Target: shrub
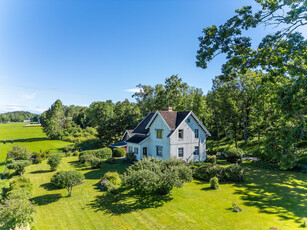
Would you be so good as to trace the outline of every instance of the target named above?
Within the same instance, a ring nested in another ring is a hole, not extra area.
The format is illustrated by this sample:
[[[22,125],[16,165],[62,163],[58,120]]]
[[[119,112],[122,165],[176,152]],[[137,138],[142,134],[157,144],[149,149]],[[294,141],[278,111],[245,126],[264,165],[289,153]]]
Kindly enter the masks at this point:
[[[112,150],[110,148],[106,148],[107,147],[99,149],[95,150],[92,151],[94,151],[94,155],[99,158],[103,160],[105,160],[111,157],[112,157]]]
[[[55,171],[61,162],[61,156],[59,154],[55,153],[56,154],[53,154],[49,157],[47,162],[50,166],[51,167],[51,171]]]
[[[75,151],[75,149],[74,145],[68,145],[64,147],[63,150],[65,152],[71,152]]]
[[[43,158],[42,153],[38,152],[33,152],[31,157],[32,161],[34,164],[38,164],[42,162],[43,160]]]
[[[12,149],[7,152],[7,159],[20,160],[29,160],[30,156],[30,151],[26,148],[22,146],[16,145],[12,146]]]
[[[129,153],[129,151],[126,155],[126,160],[131,163],[132,163],[137,160],[136,159],[135,153]]]
[[[215,155],[209,156],[211,155],[207,155],[206,162],[209,163],[216,164],[216,156]]]
[[[232,204],[232,211],[235,212],[241,212],[242,210],[234,201]]]
[[[119,188],[121,184],[121,180],[119,174],[116,172],[106,172],[100,182],[101,186],[102,189],[108,191],[112,193],[117,193],[117,189]]]
[[[114,148],[113,151],[113,157],[124,157],[126,154],[126,150],[123,148]]]
[[[116,159],[112,157],[113,158],[108,158],[106,161],[106,163],[111,164],[117,164],[118,163],[118,159],[117,161]]]
[[[100,168],[102,161],[102,160],[92,155],[91,155],[86,159],[86,163],[90,165],[93,169],[96,168]]]
[[[16,174],[19,174],[21,177],[22,175],[25,171],[25,167],[31,164],[30,161],[26,160],[15,160],[11,162],[12,163],[7,164],[7,168],[10,169],[14,169]]]
[[[94,156],[100,159],[101,160],[105,160],[111,157],[112,157],[112,150],[109,148],[101,148],[103,149],[92,150],[88,150],[84,151],[79,154],[79,160],[81,163],[85,163],[90,156]]]
[[[224,169],[221,167],[217,165],[211,164],[202,164],[201,166],[197,167],[194,171],[194,177],[201,180],[208,181],[213,177],[217,177],[220,181],[226,180],[225,179]]]
[[[36,210],[34,205],[32,204],[30,200],[24,197],[12,196],[13,197],[9,197],[2,202],[4,203],[0,205],[0,208],[1,222],[5,224],[8,229],[16,229],[16,227],[25,227],[33,222],[34,222],[34,214]]]
[[[217,177],[214,177],[210,179],[210,186],[211,188],[216,190],[219,189],[219,181]]]
[[[153,193],[163,195],[169,194],[173,187],[181,187],[184,182],[192,181],[192,171],[185,162],[172,160],[164,162],[160,160],[151,158],[144,158],[144,159],[129,167],[124,175],[123,180],[123,184],[128,188],[133,188],[137,193],[142,195],[149,194]]]
[[[240,165],[236,164],[237,165],[232,165],[226,168],[225,171],[226,179],[230,181],[239,182],[244,180],[243,175],[244,175],[244,171],[242,167]]]
[[[74,151],[73,156],[79,156],[80,152],[78,151]]]
[[[231,148],[227,150],[225,155],[226,159],[226,161],[230,162],[231,163],[242,163],[242,157],[244,154],[243,150],[242,150],[238,148]]]
[[[77,185],[82,183],[83,182],[85,178],[83,174],[77,171],[60,171],[58,172],[52,176],[51,181],[55,186],[62,188],[66,188],[68,191],[68,195],[69,197],[72,193],[72,188]]]

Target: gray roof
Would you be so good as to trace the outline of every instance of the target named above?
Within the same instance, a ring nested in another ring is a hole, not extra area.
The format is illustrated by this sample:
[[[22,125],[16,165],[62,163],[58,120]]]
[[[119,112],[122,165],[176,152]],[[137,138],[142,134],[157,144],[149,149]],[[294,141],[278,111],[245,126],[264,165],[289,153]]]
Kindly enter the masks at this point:
[[[133,143],[137,143],[137,144],[146,139],[148,136],[144,135],[136,134],[127,140],[126,141],[126,142]]]

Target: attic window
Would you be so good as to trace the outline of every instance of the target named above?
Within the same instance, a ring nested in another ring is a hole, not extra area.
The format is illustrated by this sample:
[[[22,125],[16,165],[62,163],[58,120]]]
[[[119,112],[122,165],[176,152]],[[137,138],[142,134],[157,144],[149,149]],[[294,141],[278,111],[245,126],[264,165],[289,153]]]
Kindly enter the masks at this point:
[[[183,139],[183,129],[179,129],[178,132],[178,138]]]
[[[187,123],[190,123],[190,118],[188,118],[187,121]]]
[[[157,133],[156,137],[159,139],[162,139],[162,131],[164,130],[159,129],[155,131],[157,132],[156,135]]]

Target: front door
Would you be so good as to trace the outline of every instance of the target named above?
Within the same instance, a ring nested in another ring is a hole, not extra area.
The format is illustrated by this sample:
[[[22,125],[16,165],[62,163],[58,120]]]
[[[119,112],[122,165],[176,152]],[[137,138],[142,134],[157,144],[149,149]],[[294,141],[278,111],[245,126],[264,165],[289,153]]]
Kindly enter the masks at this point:
[[[143,150],[143,158],[146,157],[147,157],[147,147],[144,147]]]

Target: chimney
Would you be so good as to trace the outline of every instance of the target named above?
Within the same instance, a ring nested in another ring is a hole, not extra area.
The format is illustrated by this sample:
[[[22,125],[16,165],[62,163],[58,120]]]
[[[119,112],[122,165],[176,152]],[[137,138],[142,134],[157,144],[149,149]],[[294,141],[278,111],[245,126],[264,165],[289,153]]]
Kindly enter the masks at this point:
[[[168,107],[167,106],[166,111],[172,111],[172,107]]]

